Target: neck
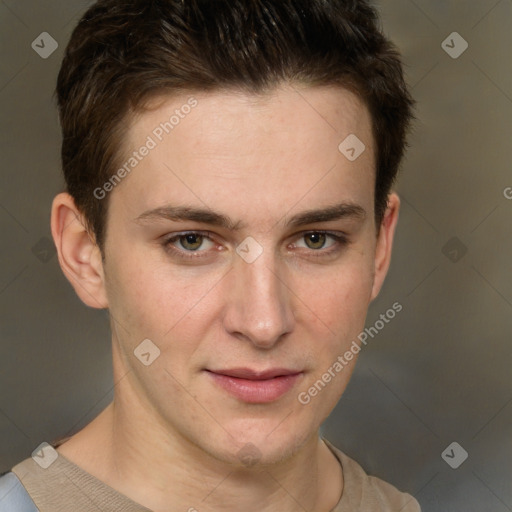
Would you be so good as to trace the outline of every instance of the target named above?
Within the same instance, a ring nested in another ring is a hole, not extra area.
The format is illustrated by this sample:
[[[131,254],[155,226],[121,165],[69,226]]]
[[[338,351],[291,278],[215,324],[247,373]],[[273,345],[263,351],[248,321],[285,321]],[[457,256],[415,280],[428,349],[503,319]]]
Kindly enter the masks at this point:
[[[167,512],[179,510],[205,512],[219,512],[238,510],[265,512],[290,512],[300,510],[319,512],[330,512],[339,500],[342,489],[342,477],[340,464],[316,433],[290,458],[268,466],[240,467],[218,460],[176,432],[169,432],[149,409],[138,416],[122,404],[124,400],[114,400],[93,422],[58,448],[59,452],[94,476],[130,499],[154,511]]]

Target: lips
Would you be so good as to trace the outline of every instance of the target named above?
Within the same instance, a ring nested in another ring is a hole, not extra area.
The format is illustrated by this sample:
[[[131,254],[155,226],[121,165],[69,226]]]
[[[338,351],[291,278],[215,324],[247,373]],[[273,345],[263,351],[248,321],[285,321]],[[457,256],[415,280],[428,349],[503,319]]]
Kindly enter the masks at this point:
[[[300,371],[281,368],[270,369],[263,371],[257,371],[246,368],[235,368],[237,369],[221,370],[212,371],[212,372],[221,375],[242,379],[259,381],[260,380],[266,380],[281,376],[285,376],[300,373]]]
[[[303,372],[299,370],[280,368],[273,368],[261,371],[245,368],[235,368],[231,369],[207,370],[207,374],[211,377],[216,384],[229,394],[241,401],[249,403],[267,403],[277,400],[291,390],[302,376]]]

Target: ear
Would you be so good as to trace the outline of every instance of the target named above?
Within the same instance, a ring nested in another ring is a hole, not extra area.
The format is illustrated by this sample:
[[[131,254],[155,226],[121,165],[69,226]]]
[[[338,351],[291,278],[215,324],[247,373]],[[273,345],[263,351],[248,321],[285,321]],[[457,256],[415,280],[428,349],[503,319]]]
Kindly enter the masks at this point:
[[[105,281],[101,253],[93,237],[87,229],[83,216],[77,208],[73,199],[68,193],[60,193],[53,200],[51,215],[51,229],[56,248],[61,269],[82,301],[88,306],[101,309],[109,307],[105,289]]]
[[[379,228],[375,253],[374,279],[371,297],[372,300],[377,297],[385,278],[390,264],[391,258],[392,248],[395,230],[398,219],[400,204],[400,199],[395,193],[391,193],[388,197],[388,204],[383,219]]]

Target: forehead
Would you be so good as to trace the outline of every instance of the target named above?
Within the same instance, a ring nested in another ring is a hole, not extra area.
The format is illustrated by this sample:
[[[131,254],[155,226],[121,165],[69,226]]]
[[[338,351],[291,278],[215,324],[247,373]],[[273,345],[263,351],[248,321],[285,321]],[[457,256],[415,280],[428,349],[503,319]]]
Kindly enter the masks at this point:
[[[261,212],[267,212],[268,222],[299,205],[304,209],[345,200],[371,203],[373,196],[374,172],[374,146],[369,111],[356,95],[340,87],[307,87],[284,86],[264,95],[255,95],[234,91],[220,91],[205,93],[186,93],[179,96],[154,98],[146,109],[133,118],[121,155],[125,165],[129,159],[138,159],[134,167],[127,166],[128,175],[113,193],[112,204],[121,196],[133,215],[169,203],[229,210],[239,217],[254,217],[254,221],[262,223]],[[356,160],[347,159],[345,139],[358,152],[365,148]]]

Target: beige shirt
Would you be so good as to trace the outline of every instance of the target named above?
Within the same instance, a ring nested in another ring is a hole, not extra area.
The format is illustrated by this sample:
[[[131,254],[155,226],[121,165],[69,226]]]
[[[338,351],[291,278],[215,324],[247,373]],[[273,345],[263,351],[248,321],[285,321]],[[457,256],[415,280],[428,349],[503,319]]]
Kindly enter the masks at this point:
[[[27,458],[12,469],[18,477],[41,512],[89,512],[93,511],[110,512],[151,512],[150,510],[134,502],[83,470],[59,453],[58,457],[46,470],[41,467],[31,458]],[[324,440],[341,464],[344,480],[344,486],[341,499],[331,512],[419,512],[420,508],[416,500],[410,495],[399,491],[391,485],[378,478],[366,475],[362,467],[324,439]],[[190,510],[194,510],[192,503]]]

